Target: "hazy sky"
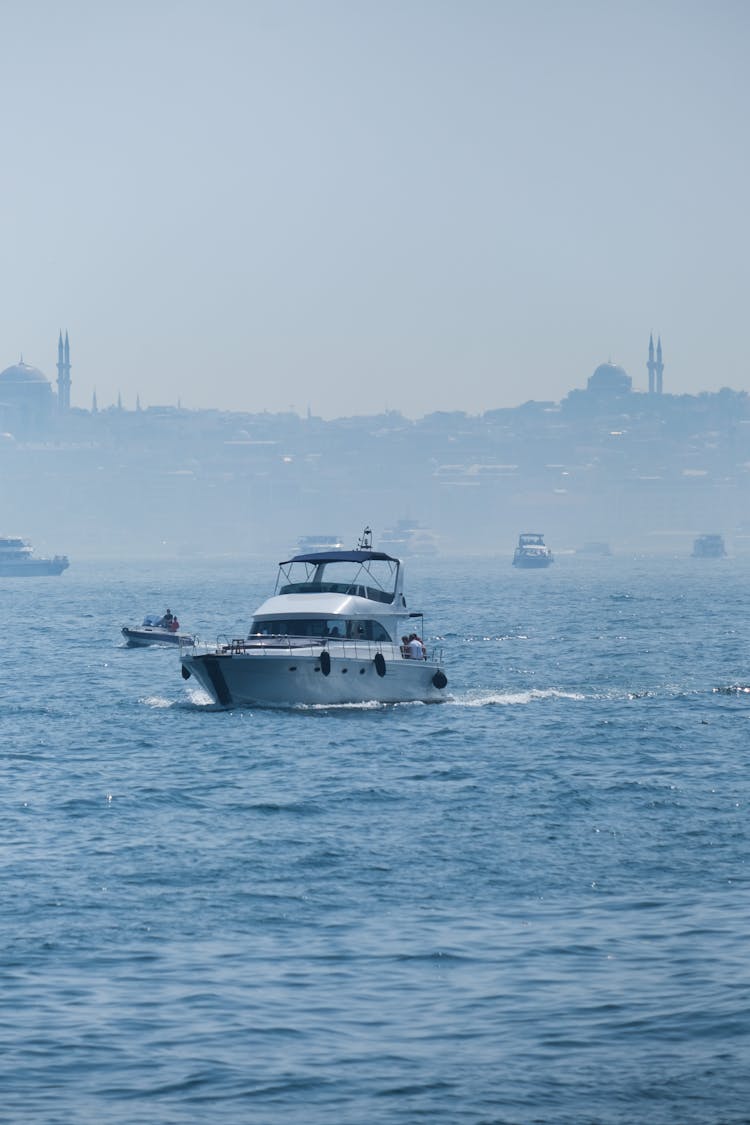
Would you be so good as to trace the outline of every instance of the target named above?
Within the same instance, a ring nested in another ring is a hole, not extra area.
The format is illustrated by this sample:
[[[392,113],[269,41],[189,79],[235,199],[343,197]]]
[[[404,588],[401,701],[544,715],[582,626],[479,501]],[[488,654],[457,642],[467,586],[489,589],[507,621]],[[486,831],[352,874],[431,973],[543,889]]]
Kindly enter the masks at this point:
[[[58,329],[70,330],[74,404],[89,407],[94,387],[100,404],[171,403],[245,410],[308,409],[327,417],[396,409],[414,418],[437,409],[475,412],[534,399],[560,399],[608,358],[623,365],[643,389],[649,331],[664,338],[666,390],[750,389],[748,349],[750,6],[744,1],[369,0],[127,0],[0,0],[1,209],[0,368],[23,357],[54,379]]]

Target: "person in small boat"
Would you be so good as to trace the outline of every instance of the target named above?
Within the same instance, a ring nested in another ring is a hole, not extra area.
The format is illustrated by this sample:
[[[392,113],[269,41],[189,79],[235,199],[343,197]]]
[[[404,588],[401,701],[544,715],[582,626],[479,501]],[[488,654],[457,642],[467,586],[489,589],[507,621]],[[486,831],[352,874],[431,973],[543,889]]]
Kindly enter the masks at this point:
[[[176,616],[174,614],[170,628],[172,632],[177,632],[179,628],[179,622]]]
[[[167,608],[164,615],[159,623],[162,628],[172,629],[173,625],[174,617],[171,612],[170,608]]]

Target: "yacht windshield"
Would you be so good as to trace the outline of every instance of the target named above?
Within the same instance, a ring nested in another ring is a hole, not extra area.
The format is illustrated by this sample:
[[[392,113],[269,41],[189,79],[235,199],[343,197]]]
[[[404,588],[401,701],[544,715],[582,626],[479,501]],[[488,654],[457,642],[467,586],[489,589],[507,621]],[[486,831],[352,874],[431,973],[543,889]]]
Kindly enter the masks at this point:
[[[365,640],[390,642],[391,638],[387,631],[378,621],[359,618],[349,619],[338,617],[329,619],[321,618],[308,618],[286,619],[255,617],[251,623],[249,638],[260,636],[278,637],[276,636],[308,637],[349,640]]]
[[[353,595],[389,604],[393,601],[399,564],[397,560],[385,557],[360,559],[317,559],[310,557],[281,563],[277,585],[277,594],[308,593],[337,593]]]

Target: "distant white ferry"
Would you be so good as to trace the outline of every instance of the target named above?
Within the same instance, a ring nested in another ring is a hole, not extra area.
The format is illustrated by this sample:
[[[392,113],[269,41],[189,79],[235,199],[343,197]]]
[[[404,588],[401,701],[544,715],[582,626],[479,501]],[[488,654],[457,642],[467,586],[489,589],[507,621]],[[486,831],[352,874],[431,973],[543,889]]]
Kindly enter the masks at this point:
[[[0,537],[0,577],[26,577],[60,575],[69,565],[68,557],[63,555],[56,555],[52,558],[35,557],[30,543],[21,537]]]
[[[399,557],[410,555],[434,555],[437,551],[437,536],[431,530],[424,528],[416,521],[405,519],[399,519],[393,527],[385,529],[381,537],[380,542],[382,549]]]

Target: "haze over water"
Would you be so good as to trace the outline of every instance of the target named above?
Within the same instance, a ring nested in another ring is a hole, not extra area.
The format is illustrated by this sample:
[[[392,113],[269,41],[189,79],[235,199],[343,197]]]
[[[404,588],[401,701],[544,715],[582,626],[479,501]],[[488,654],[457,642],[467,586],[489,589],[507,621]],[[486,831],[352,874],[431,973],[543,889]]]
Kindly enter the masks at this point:
[[[688,394],[747,385],[745,338],[750,168],[744,136],[750,103],[746,59],[750,17],[746,3],[693,1],[471,0],[347,3],[340,0],[192,0],[103,4],[85,0],[30,0],[3,6],[0,88],[6,175],[0,185],[6,268],[0,272],[0,369],[19,358],[53,373],[58,329],[69,329],[74,346],[72,402],[79,406],[144,403],[257,412],[293,409],[331,418],[396,409],[413,419],[435,410],[479,412],[536,400],[557,401],[607,357],[645,379],[642,350],[651,330],[668,340],[669,390]]]
[[[443,646],[452,697],[446,705],[274,711],[214,709],[182,681],[174,652],[122,648],[118,628],[168,604],[201,635],[240,635],[273,580],[272,567],[240,563],[76,564],[60,579],[0,583],[6,637],[0,654],[3,884],[0,1038],[2,1116],[15,1123],[138,1122],[441,1122],[740,1125],[750,1103],[746,736],[750,698],[745,625],[748,603],[745,561],[570,557],[543,572],[515,572],[507,559],[412,560],[406,571],[410,602],[424,609],[426,637]]]
[[[68,552],[73,565],[61,579],[1,582],[0,719],[2,907],[0,918],[0,1125],[243,1123],[325,1125],[738,1125],[750,1121],[747,829],[747,556],[709,563],[686,558],[693,536],[711,531],[746,549],[747,380],[748,6],[680,0],[574,3],[227,0],[108,4],[30,0],[2,11],[4,269],[0,273],[0,533],[29,536],[41,553]],[[409,602],[425,610],[426,639],[443,647],[452,698],[441,706],[219,711],[182,679],[174,652],[124,649],[119,629],[169,605],[200,636],[240,636],[273,582],[272,568],[246,559],[313,532],[349,533],[365,517],[378,532],[413,516],[436,531],[441,551],[486,556],[417,560],[407,571]],[[610,539],[616,558],[560,556],[549,572],[514,573],[507,557],[519,531],[542,527],[555,550]],[[649,334],[666,347],[665,396],[583,394],[590,373],[607,360],[644,392]]]

